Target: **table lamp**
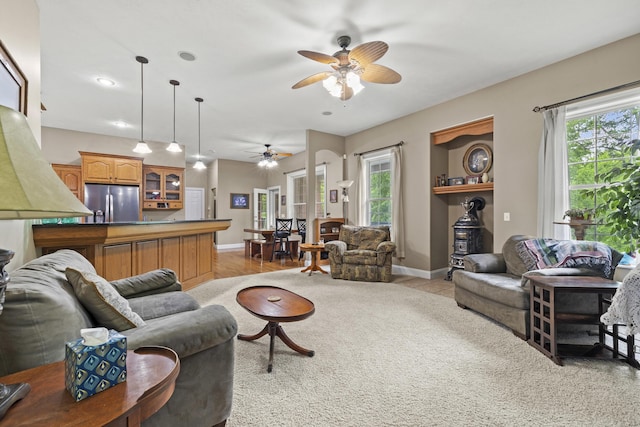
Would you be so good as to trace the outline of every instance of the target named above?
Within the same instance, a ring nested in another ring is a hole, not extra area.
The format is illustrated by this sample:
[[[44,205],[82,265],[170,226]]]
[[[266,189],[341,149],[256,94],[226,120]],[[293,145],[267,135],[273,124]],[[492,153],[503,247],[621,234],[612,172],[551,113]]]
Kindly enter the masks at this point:
[[[337,181],[337,185],[342,188],[343,213],[344,219],[346,225],[348,223],[347,214],[347,205],[349,201],[348,192],[348,188],[349,188],[353,185],[354,181],[352,180],[340,180],[342,181]]]
[[[0,105],[0,220],[56,218],[87,216],[92,214],[71,192],[60,179],[43,156],[24,115],[10,108]],[[24,397],[30,390],[30,386],[26,383],[6,385],[0,383],[0,420],[12,404]],[[13,251],[0,248],[0,315],[2,314],[6,288],[10,280],[5,268],[14,255]]]

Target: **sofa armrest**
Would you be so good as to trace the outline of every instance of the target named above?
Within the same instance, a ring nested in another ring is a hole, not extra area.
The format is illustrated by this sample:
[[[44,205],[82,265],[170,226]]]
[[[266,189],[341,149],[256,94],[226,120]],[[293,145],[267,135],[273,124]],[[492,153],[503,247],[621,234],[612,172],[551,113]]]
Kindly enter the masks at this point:
[[[486,254],[473,254],[464,256],[463,260],[464,262],[464,269],[467,271],[479,273],[506,273],[506,263],[503,255],[499,253],[494,253],[490,254]]]
[[[174,271],[166,268],[162,268],[127,278],[115,280],[110,282],[123,297],[127,298],[131,298],[167,292],[178,291],[182,290],[182,287],[178,280]]]
[[[393,253],[391,252],[395,251],[396,245],[394,242],[388,241],[384,241],[379,244],[376,250],[378,252],[389,253]]]
[[[237,333],[237,324],[235,319],[223,305],[209,305],[197,310],[179,313],[147,321],[144,326],[134,328],[121,332],[127,339],[128,348],[132,350],[143,346],[156,345],[169,347],[175,351],[180,358],[184,358],[220,344],[234,338]]]
[[[325,245],[325,250],[335,255],[342,256],[346,250],[347,246],[346,242],[338,240],[332,240],[334,241],[327,242]]]

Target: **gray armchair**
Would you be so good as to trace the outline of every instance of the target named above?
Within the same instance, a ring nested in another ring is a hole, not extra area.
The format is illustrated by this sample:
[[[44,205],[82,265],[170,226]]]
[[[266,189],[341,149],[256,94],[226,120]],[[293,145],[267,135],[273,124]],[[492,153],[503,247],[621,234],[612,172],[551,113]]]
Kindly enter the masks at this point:
[[[392,258],[396,246],[390,239],[389,227],[383,226],[378,227],[356,226],[343,225],[341,226],[338,240],[327,242],[325,248],[329,254],[332,277],[350,280],[391,282]]]

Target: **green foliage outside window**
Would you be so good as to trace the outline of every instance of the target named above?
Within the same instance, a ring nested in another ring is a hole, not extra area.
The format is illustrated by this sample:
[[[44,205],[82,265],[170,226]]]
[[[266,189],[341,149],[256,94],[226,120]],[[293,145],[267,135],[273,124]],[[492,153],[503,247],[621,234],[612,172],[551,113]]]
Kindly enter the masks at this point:
[[[379,159],[370,161],[369,166],[369,195],[368,199],[369,205],[369,225],[391,225],[392,220],[391,207],[392,209],[391,196],[391,164],[390,157],[386,157]]]
[[[638,168],[638,160],[632,156],[632,148],[633,140],[638,138],[640,113],[640,105],[567,120],[566,126],[568,153],[570,209],[590,209],[596,212],[595,221],[598,225],[587,228],[585,239],[601,241],[621,251],[634,251],[640,239],[633,234],[639,233],[637,219],[629,216],[632,211],[622,209],[624,202],[635,201],[636,208],[640,195],[638,191],[640,175]],[[617,197],[621,203],[613,203]],[[634,174],[632,165],[636,165]],[[633,232],[629,227],[635,228]]]

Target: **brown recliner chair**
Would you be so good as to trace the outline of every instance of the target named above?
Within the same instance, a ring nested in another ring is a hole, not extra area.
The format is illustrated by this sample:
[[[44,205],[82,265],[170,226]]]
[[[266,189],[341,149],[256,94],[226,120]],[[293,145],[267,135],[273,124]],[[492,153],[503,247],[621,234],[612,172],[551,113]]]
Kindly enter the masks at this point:
[[[332,277],[350,280],[391,282],[392,258],[396,246],[390,239],[389,226],[354,226],[344,225],[340,227],[339,239],[325,243],[325,248],[329,254]]]

